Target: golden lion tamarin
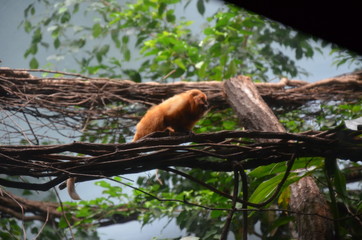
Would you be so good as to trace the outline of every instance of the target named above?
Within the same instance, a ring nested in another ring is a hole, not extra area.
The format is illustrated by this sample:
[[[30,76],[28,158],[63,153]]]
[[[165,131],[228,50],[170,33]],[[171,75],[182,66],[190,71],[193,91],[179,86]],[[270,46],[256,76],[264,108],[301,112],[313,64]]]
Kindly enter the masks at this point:
[[[150,108],[144,116],[136,126],[136,132],[133,139],[134,142],[145,136],[154,132],[168,130],[172,132],[191,132],[192,129],[197,121],[204,115],[208,108],[207,96],[202,91],[194,89],[176,95],[168,99],[156,106]],[[162,182],[158,176],[158,170],[156,170],[156,179],[162,186]]]
[[[208,108],[207,96],[201,91],[197,89],[193,89],[188,91],[178,94],[149,109],[144,116],[136,126],[136,132],[133,139],[135,141],[153,132],[168,130],[172,132],[191,132],[191,131],[195,124],[204,114]]]
[[[147,112],[137,125],[136,128],[136,132],[133,139],[135,141],[153,132],[168,130],[172,132],[191,132],[191,131],[195,124],[204,114],[208,108],[207,96],[201,91],[196,89],[194,89],[178,94],[151,108]],[[81,200],[75,189],[75,178],[69,178],[67,181],[67,185],[68,193],[73,200]]]

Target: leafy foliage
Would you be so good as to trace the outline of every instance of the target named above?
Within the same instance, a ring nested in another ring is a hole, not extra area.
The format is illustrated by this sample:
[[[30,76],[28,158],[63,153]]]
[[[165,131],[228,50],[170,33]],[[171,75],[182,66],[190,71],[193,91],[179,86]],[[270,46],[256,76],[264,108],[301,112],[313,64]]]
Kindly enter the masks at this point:
[[[341,49],[336,46],[332,45],[332,48],[330,52],[330,55],[334,56],[334,60],[333,64],[337,67],[347,64],[351,66],[351,65],[355,65],[356,67],[355,71],[356,70],[361,70],[362,68],[362,57],[353,52],[343,49]]]
[[[53,4],[47,1],[41,1],[43,5],[57,11],[49,11],[49,15],[34,23],[30,16],[34,18],[36,4],[31,4],[25,11],[24,30],[33,35],[31,44],[24,57],[31,57],[30,64],[31,68],[37,68],[39,64],[36,56],[39,47],[54,48],[58,53],[49,59],[61,60],[72,56],[78,64],[81,72],[107,77],[128,77],[134,81],[165,80],[166,76],[173,79],[196,80],[221,80],[239,74],[249,75],[261,81],[267,81],[267,73],[293,77],[306,72],[297,67],[292,59],[285,54],[278,46],[294,49],[296,59],[313,56],[314,50],[310,43],[309,38],[290,29],[233,6],[224,6],[214,14],[207,13],[203,0],[197,1],[197,10],[202,15],[209,15],[200,34],[199,26],[193,22],[177,15],[183,6],[180,1],[161,0],[157,1],[145,0],[130,4],[121,5],[114,1],[89,3],[82,0],[76,0],[71,2],[66,1]],[[81,12],[90,14],[81,19],[84,25],[77,25],[74,19],[79,17]],[[127,62],[137,59],[136,67],[129,68]],[[188,11],[193,7],[189,0],[183,8]],[[53,44],[49,43],[48,36],[43,36],[47,31],[53,40]]]

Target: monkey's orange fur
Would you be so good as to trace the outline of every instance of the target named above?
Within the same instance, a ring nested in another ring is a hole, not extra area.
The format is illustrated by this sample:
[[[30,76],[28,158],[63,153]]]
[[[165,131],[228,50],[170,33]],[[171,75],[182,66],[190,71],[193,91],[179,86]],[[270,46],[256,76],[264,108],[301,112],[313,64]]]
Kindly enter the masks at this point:
[[[76,178],[71,177],[73,178],[68,178],[66,184],[67,182],[67,188],[69,196],[74,200],[81,200],[81,199],[75,190],[75,182]]]
[[[207,97],[201,90],[193,89],[174,96],[155,106],[148,110],[145,115],[136,126],[136,132],[133,141],[135,141],[151,133],[159,131],[164,131],[167,129],[174,132],[190,132],[196,123],[205,113],[208,107]]]

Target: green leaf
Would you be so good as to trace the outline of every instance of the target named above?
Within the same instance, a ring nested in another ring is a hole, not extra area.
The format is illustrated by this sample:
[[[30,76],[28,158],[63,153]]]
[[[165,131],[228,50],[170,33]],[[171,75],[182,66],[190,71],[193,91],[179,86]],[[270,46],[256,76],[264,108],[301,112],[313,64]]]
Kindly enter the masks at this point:
[[[260,203],[266,200],[273,194],[277,187],[277,186],[281,181],[284,176],[284,173],[275,176],[261,183],[252,194],[250,197],[249,201],[253,203]],[[297,173],[290,173],[282,188],[280,192],[281,192],[288,186],[292,183],[297,181],[303,177],[298,175]]]
[[[301,47],[297,47],[295,50],[295,56],[297,60],[300,60],[303,56],[303,52]]]
[[[137,47],[142,44],[144,43],[144,41],[149,37],[147,36],[139,36],[137,39],[136,43],[135,44],[136,48]]]
[[[63,217],[62,217],[59,222],[58,225],[60,228],[65,228],[70,227],[68,225],[68,221]],[[69,214],[66,214],[70,216],[67,216],[67,219],[69,217],[73,217]]]
[[[123,49],[123,52],[122,50],[124,58],[126,61],[130,61],[131,57],[131,52],[128,48],[124,48],[126,49]]]
[[[86,207],[83,207],[79,209],[78,210],[76,213],[76,217],[81,217],[79,218],[85,217],[89,217],[89,216],[91,213],[90,209]]]
[[[358,114],[359,113],[361,113],[362,109],[362,105],[356,105],[352,106],[352,107],[351,111]],[[361,123],[361,118],[360,121]]]
[[[225,75],[226,78],[232,77],[236,74],[237,70],[237,65],[233,59],[229,64],[227,71]]]
[[[161,16],[162,16],[162,13],[163,15],[165,8],[166,10],[167,4],[165,2],[161,2],[159,5],[158,10],[158,15]]]
[[[29,5],[28,6],[24,11],[24,15],[27,19],[30,9],[33,8],[33,3]]]
[[[212,56],[216,56],[220,57],[221,53],[222,55],[222,50],[221,45],[218,41],[217,43],[213,44],[209,50]]]
[[[32,43],[35,44],[39,43],[42,39],[42,33],[40,27],[36,29],[33,35],[32,39]]]
[[[24,28],[25,32],[30,33],[30,32],[32,29],[32,25],[30,21],[26,20],[24,22]]]
[[[120,48],[121,44],[119,38],[119,30],[115,29],[114,28],[111,32],[111,38],[115,44],[117,48]]]
[[[357,206],[356,210],[357,208],[357,210],[356,214],[360,214],[362,211],[362,201],[358,202]]]
[[[55,39],[53,44],[55,49],[58,49],[60,45],[60,41],[59,38],[57,38]]]
[[[67,7],[63,6],[65,7],[60,7],[58,10],[58,14],[61,14],[67,11],[68,10]]]
[[[60,20],[61,22],[61,23],[65,24],[63,23],[69,22],[69,21],[71,18],[71,14],[67,11],[62,14],[64,15],[62,15]]]
[[[111,47],[107,44],[103,46],[102,46],[100,50],[99,51],[100,54],[105,55],[107,54],[110,48]]]
[[[205,8],[204,1],[202,0],[198,0],[197,5],[198,12],[202,15],[205,13]]]
[[[173,62],[179,67],[184,70],[186,70],[186,66],[184,64],[182,59],[178,58],[179,59],[175,59]]]
[[[337,167],[335,169],[334,179],[334,183],[336,190],[336,191],[341,198],[345,198],[347,196],[346,185],[346,180],[344,175],[337,165]]]
[[[131,69],[130,69],[123,70],[124,73],[128,75],[131,80],[135,82],[141,82],[142,78],[139,72]]]
[[[344,58],[346,59],[344,59],[337,61],[336,67],[337,66],[338,67],[346,63],[348,59]]]
[[[48,31],[51,31],[51,34],[52,38],[58,38],[59,36],[60,31],[60,27],[58,26],[52,26],[48,28]]]
[[[282,163],[275,163],[264,166],[260,166],[248,173],[248,176],[259,178],[267,176],[274,174],[281,173],[285,172],[286,168],[286,164],[284,162]],[[307,167],[312,168],[308,171],[312,171],[316,168],[320,168],[323,166],[324,162],[324,158],[323,158],[317,157],[319,158],[297,158],[294,162],[292,169],[292,170],[297,169],[299,169]]]
[[[99,181],[95,182],[95,185],[105,188],[107,188],[111,187],[111,184],[110,183],[103,180],[101,181]]]
[[[97,38],[102,32],[102,28],[100,24],[98,23],[97,23],[93,25],[92,29],[92,33],[93,37]]]
[[[78,46],[76,47],[81,48],[86,44],[86,40],[81,38],[79,39],[72,43],[74,43],[74,46]]]
[[[38,69],[39,65],[37,59],[34,57],[33,57],[30,62],[29,65],[31,69]]]
[[[122,37],[122,43],[124,44],[128,44],[129,40],[129,36],[127,35],[126,35]]]
[[[73,11],[73,15],[74,14],[78,12],[79,10],[79,3],[75,3],[74,6],[72,13]]]
[[[215,29],[210,27],[208,27],[204,29],[203,33],[206,35],[214,35],[215,31]]]
[[[31,15],[35,15],[35,11],[36,13],[34,6],[30,9]]]
[[[170,77],[174,78],[178,78],[182,76],[185,72],[185,70],[181,68],[177,68],[175,72],[170,75]]]
[[[230,121],[226,120],[222,122],[223,129],[226,130],[231,130],[235,129],[236,125],[236,122],[234,121]]]
[[[174,12],[174,10],[168,10],[166,13],[166,20],[171,23],[174,23],[176,19]]]
[[[216,219],[223,215],[223,212],[219,210],[212,210],[210,215],[211,217]]]
[[[290,187],[286,187],[282,192],[281,190],[281,193],[278,198],[278,205],[282,208],[286,208],[284,209],[288,208],[290,200]]]

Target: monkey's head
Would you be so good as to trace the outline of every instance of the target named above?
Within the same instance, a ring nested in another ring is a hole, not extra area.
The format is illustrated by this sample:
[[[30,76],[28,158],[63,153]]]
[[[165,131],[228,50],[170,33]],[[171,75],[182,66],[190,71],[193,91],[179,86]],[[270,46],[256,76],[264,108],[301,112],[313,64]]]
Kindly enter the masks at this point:
[[[193,90],[189,90],[188,92],[192,98],[192,99],[194,103],[193,106],[194,104],[195,111],[197,111],[201,114],[205,113],[209,107],[206,94],[205,94],[201,91],[197,89],[191,89]]]

